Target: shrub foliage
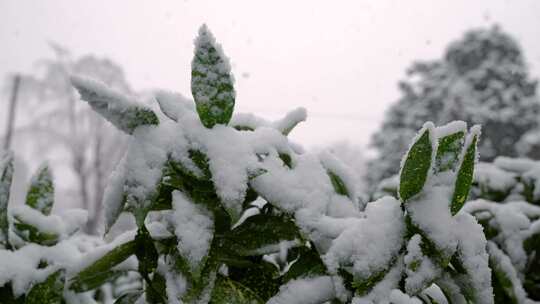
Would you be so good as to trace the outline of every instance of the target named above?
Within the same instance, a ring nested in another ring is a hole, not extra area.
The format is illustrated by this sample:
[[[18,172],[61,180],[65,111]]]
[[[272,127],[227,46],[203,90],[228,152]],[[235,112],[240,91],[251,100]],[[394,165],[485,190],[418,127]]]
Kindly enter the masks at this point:
[[[359,202],[354,179],[347,167],[329,154],[312,155],[288,140],[287,135],[306,115],[303,109],[295,110],[280,121],[270,122],[252,115],[234,114],[235,92],[228,60],[208,29],[203,25],[196,40],[195,57],[192,64],[192,92],[195,104],[179,94],[160,92],[155,96],[162,114],[95,81],[78,76],[72,76],[72,83],[86,102],[118,128],[131,136],[128,151],[111,177],[105,196],[104,236],[108,241],[86,237],[78,231],[85,221],[85,213],[75,210],[63,218],[51,212],[54,201],[54,189],[49,169],[43,165],[32,181],[25,205],[8,208],[9,190],[13,173],[13,159],[9,153],[0,160],[0,246],[0,300],[9,303],[247,303],[520,303],[539,298],[540,208],[525,202],[499,203],[478,199],[466,202],[472,186],[475,196],[486,196],[486,190],[474,180],[480,127],[468,128],[463,121],[438,127],[426,122],[413,141],[402,162],[394,197],[386,196],[365,205]],[[132,214],[138,227],[111,240],[109,235],[122,212]],[[533,198],[530,182],[524,182],[523,193]]]

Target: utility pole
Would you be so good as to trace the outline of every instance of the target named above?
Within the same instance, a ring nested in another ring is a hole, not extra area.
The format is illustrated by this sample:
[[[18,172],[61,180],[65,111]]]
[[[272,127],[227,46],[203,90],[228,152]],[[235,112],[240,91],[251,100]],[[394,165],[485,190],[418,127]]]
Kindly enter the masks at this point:
[[[12,90],[7,121],[7,126],[4,145],[4,150],[9,150],[13,133],[16,105],[18,97],[18,93],[21,80],[20,74],[15,75]]]

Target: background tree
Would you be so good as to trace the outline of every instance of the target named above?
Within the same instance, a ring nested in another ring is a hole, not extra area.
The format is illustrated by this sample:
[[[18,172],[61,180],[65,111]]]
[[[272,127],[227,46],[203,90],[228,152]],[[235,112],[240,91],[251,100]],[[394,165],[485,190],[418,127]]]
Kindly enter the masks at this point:
[[[105,186],[104,184],[115,164],[125,151],[126,140],[124,136],[82,102],[69,82],[69,75],[74,74],[86,75],[100,80],[113,88],[127,94],[132,94],[121,67],[107,59],[103,59],[88,55],[74,59],[65,48],[52,44],[56,56],[52,59],[42,60],[39,64],[42,69],[40,75],[22,75],[20,88],[21,110],[27,113],[25,120],[20,122],[16,128],[17,140],[15,150],[23,152],[29,162],[48,160],[59,178],[70,179],[64,182],[67,186],[60,200],[80,202],[81,206],[89,211],[88,232],[93,233],[97,230],[97,222],[102,211],[101,202]]]
[[[407,78],[399,84],[402,96],[388,111],[381,128],[372,138],[372,145],[378,152],[378,157],[369,163],[368,181],[372,186],[379,181],[396,173],[400,160],[416,130],[420,127],[424,121],[431,120],[438,124],[444,124],[453,120],[464,120],[470,124],[482,124],[482,140],[479,144],[480,155],[483,160],[489,161],[498,156],[526,156],[534,158],[540,157],[538,150],[530,148],[531,144],[516,145],[527,131],[538,126],[538,116],[540,104],[535,96],[537,83],[529,78],[527,67],[519,45],[513,38],[495,25],[489,29],[478,29],[469,31],[460,39],[450,44],[442,59],[414,63],[407,73]]]

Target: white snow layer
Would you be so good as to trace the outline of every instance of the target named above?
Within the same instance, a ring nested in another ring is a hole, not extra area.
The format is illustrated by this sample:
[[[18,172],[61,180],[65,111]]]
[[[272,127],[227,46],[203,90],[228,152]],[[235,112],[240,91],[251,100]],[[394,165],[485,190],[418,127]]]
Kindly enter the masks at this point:
[[[102,245],[102,241],[96,238],[83,235],[79,235],[63,241],[51,247],[28,244],[16,251],[0,250],[0,287],[11,281],[14,295],[18,296],[26,292],[31,288],[32,284],[45,280],[47,276],[62,268],[66,269],[68,275],[75,273],[100,257],[114,246],[116,242],[110,245]],[[45,262],[49,265],[41,269],[38,267],[41,262]]]
[[[118,128],[126,133],[131,134],[134,127],[133,122],[141,117],[136,116],[136,111],[144,111],[151,112],[151,110],[140,102],[136,101],[136,98],[127,96],[116,90],[110,88],[102,82],[97,80],[73,74],[70,78],[72,84],[78,91],[82,99],[88,102],[93,109]]]
[[[403,235],[405,231],[405,226],[403,218],[403,214],[398,201],[390,197],[384,197],[378,201],[368,204],[365,213],[366,217],[347,227],[344,232],[332,242],[332,246],[324,257],[324,261],[331,273],[337,273],[338,268],[342,267],[359,278],[366,279],[375,273],[389,269],[390,265],[395,261],[402,245]]]
[[[533,219],[540,217],[540,207],[524,202],[510,202],[502,204],[498,204],[483,200],[468,201],[463,210],[471,214],[477,215],[480,213],[486,213],[489,218],[489,224],[497,228],[499,234],[493,239],[508,255],[516,269],[521,272],[525,268],[527,261],[527,255],[523,247],[523,242],[531,233],[531,229],[535,229],[532,223]]]
[[[214,223],[212,213],[201,206],[194,204],[182,193],[178,191],[173,191],[173,206],[174,212],[169,220],[173,223],[178,241],[177,247],[179,251],[189,262],[192,270],[198,269],[201,262],[207,255],[214,235]]]
[[[83,226],[87,220],[87,211],[82,209],[72,209],[64,211],[61,215],[52,214],[50,215],[43,215],[41,212],[26,205],[18,205],[10,209],[12,215],[16,220],[30,225],[36,228],[41,232],[57,235],[61,239],[65,239]]]
[[[280,287],[279,292],[266,303],[268,304],[317,304],[332,300],[334,297],[334,288],[332,278],[329,276],[321,276],[319,277],[295,279]]]
[[[366,295],[352,299],[354,304],[389,301],[399,303],[418,303],[418,299],[409,297],[396,290],[402,271],[407,272],[406,289],[414,293],[420,291],[433,279],[440,275],[434,262],[422,256],[420,248],[421,237],[417,235],[409,241],[407,255],[400,256],[405,234],[404,214],[399,201],[388,196],[368,204],[364,212],[358,210],[355,203],[354,180],[346,167],[329,155],[323,154],[318,156],[302,152],[284,136],[298,123],[306,119],[305,109],[301,108],[290,113],[282,120],[270,122],[252,115],[236,114],[229,126],[217,125],[210,129],[204,127],[190,102],[180,95],[160,91],[155,95],[162,110],[169,119],[156,126],[143,126],[135,129],[124,161],[118,169],[106,197],[107,210],[118,212],[123,194],[127,194],[128,207],[135,211],[148,208],[162,176],[162,168],[169,157],[202,178],[202,171],[191,161],[189,151],[198,151],[207,156],[212,180],[219,198],[236,222],[242,214],[242,205],[249,183],[267,202],[295,216],[295,222],[323,255],[323,260],[332,275],[336,275],[339,269],[344,269],[362,280],[382,271],[387,275]],[[422,193],[406,204],[407,211],[413,222],[447,258],[456,252],[467,273],[463,280],[478,293],[477,303],[489,303],[492,293],[485,238],[481,227],[473,217],[463,211],[452,217],[449,204],[454,184],[447,183],[455,172],[435,177],[430,169],[430,180]],[[169,216],[179,242],[178,249],[190,262],[192,268],[196,268],[208,253],[213,236],[213,221],[211,213],[179,192],[173,192],[173,211]],[[517,204],[486,207],[480,202],[467,202],[464,209],[470,213],[476,208],[490,210],[505,232],[503,240],[494,240],[503,243],[513,264],[523,267],[524,255],[522,247],[514,245],[530,232],[524,228],[530,226],[527,216],[513,215],[502,218],[503,208],[518,208],[522,213],[535,211]],[[347,297],[346,292],[336,292],[339,286],[331,276],[293,280],[281,288],[279,293],[269,303],[316,303],[329,300],[334,296]],[[505,189],[514,185],[514,173],[502,174],[494,167],[480,166],[475,176],[477,181],[488,183],[495,189]],[[466,129],[465,122],[454,122],[436,129],[432,123],[426,123],[415,139],[429,130],[433,151],[437,150],[438,138]],[[337,194],[328,175],[329,171],[339,176],[349,191],[349,197]],[[210,33],[203,27],[196,42],[197,46],[211,44],[221,51]],[[118,101],[119,106],[124,104],[125,98],[117,96],[94,83],[84,83]],[[175,285],[179,279],[167,278],[167,293],[174,294],[186,287],[181,284]],[[524,164],[511,164],[501,159],[497,165],[522,172]],[[152,223],[152,234],[165,235],[169,227]],[[230,66],[226,60],[214,72],[222,74],[230,72]],[[466,142],[470,142],[480,131],[478,127],[472,127]],[[540,185],[539,174],[526,172]],[[416,259],[421,262],[415,270],[408,268]],[[287,155],[291,163],[284,164],[283,155]],[[115,219],[106,219],[109,226]]]

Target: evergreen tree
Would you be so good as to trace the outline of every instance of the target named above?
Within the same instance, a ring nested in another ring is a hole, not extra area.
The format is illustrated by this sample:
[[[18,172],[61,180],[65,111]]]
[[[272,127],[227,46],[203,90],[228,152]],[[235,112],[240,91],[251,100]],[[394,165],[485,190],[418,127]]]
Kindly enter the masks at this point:
[[[388,111],[381,129],[372,137],[372,144],[378,151],[378,157],[369,164],[368,181],[372,186],[382,179],[397,173],[394,168],[399,168],[399,162],[416,130],[421,127],[424,121],[431,120],[438,124],[443,124],[455,120],[463,120],[471,124],[481,124],[483,128],[482,140],[479,144],[480,154],[483,160],[489,161],[500,155],[509,156],[520,156],[525,153],[530,152],[527,156],[535,158],[539,155],[530,155],[533,150],[523,151],[518,144],[524,133],[538,125],[537,121],[540,105],[535,97],[537,83],[529,78],[526,64],[519,45],[512,37],[495,26],[490,29],[480,29],[467,32],[464,37],[450,44],[442,59],[425,62],[415,62],[407,72],[407,79],[399,84],[402,96]]]

